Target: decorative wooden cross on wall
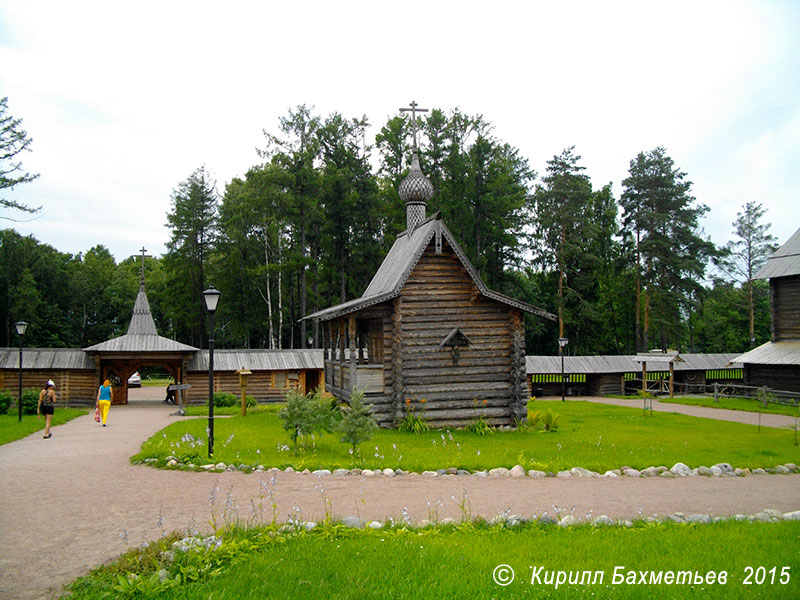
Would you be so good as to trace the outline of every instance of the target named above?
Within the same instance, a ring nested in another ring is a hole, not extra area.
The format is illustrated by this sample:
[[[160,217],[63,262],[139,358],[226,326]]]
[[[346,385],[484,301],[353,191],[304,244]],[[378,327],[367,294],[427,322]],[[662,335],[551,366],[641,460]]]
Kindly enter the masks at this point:
[[[414,101],[411,101],[410,108],[399,108],[400,112],[411,112],[412,118],[413,147],[415,150],[417,147],[417,129],[416,112],[428,112],[429,109],[424,109],[418,108],[418,104]]]

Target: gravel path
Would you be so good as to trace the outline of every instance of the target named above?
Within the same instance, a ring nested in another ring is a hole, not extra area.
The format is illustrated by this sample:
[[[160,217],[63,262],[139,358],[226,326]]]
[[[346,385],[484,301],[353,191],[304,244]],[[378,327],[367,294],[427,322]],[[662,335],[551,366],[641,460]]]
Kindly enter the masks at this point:
[[[216,488],[215,512],[221,517],[229,497],[238,507],[238,516],[251,516],[251,501],[268,503],[265,490],[269,474],[167,472],[143,466],[131,466],[128,461],[147,437],[177,419],[171,415],[175,408],[156,401],[135,401],[135,393],[129,406],[112,407],[107,428],[97,426],[90,414],[53,429],[53,438],[44,441],[40,433],[0,447],[0,599],[57,598],[63,585],[126,550],[121,534],[125,530],[130,546],[158,537],[164,531],[194,527],[207,531],[212,514],[211,491]],[[405,506],[413,522],[428,518],[430,504],[442,503],[438,517],[462,517],[457,503],[466,489],[473,515],[493,516],[505,510],[524,516],[554,511],[554,505],[582,517],[590,511],[616,518],[635,518],[641,515],[703,512],[717,515],[752,514],[771,507],[784,512],[800,509],[800,475],[766,475],[741,478],[544,479],[490,479],[471,476],[425,477],[417,474],[394,478],[377,477],[329,476],[322,480],[310,475],[277,473],[274,487],[280,520],[286,518],[297,505],[306,519],[318,520],[324,517],[325,494],[334,517],[356,515],[366,519],[399,518]],[[272,518],[269,507],[264,518]]]

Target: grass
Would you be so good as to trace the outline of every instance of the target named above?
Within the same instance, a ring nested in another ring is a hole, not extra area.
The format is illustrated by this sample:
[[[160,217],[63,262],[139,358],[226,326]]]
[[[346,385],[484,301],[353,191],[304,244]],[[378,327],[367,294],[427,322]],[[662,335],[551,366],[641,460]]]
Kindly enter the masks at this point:
[[[531,523],[510,528],[482,524],[418,529],[400,527],[358,531],[331,524],[320,526],[308,533],[280,532],[273,528],[227,529],[220,533],[220,546],[208,551],[169,552],[173,538],[159,541],[142,550],[131,550],[116,562],[70,584],[72,597],[80,599],[142,597],[173,599],[218,598],[257,599],[336,599],[521,598],[534,597],[551,598],[593,597],[610,598],[796,598],[800,592],[800,522],[746,523],[724,521],[707,525],[648,524],[641,522],[629,529],[619,526],[562,528]],[[614,584],[614,574],[617,567],[623,575],[645,571],[679,571],[727,573],[725,584]],[[586,585],[546,585],[548,574],[560,571],[576,573],[602,571],[603,580],[586,580]],[[517,577],[504,588],[492,580],[496,565],[509,564]],[[769,574],[760,583],[743,584],[749,566],[753,569],[777,567],[773,583]],[[780,584],[782,567],[788,567],[789,584]],[[540,569],[538,580],[533,578],[534,569]]]
[[[639,469],[682,462],[692,467],[726,462],[741,468],[771,467],[789,462],[800,463],[800,447],[794,445],[794,432],[753,426],[698,418],[672,413],[657,413],[644,417],[640,409],[582,402],[536,401],[529,404],[529,411],[542,412],[548,408],[561,415],[559,430],[547,433],[532,429],[498,432],[483,436],[461,430],[448,431],[436,430],[419,434],[389,430],[379,430],[370,441],[361,445],[359,456],[350,456],[346,445],[335,434],[324,434],[308,440],[306,451],[293,455],[288,434],[282,429],[275,405],[250,409],[246,417],[234,416],[215,421],[215,462],[295,469],[386,468],[420,471],[454,467],[473,471],[521,464],[524,468],[556,472],[578,466],[600,472],[625,466]],[[205,464],[209,462],[205,445],[207,420],[200,418],[174,423],[147,440],[132,461],[175,456],[185,463]]]
[[[660,403],[666,403],[699,406],[711,408],[743,411],[750,412],[758,412],[774,414],[778,414],[796,417],[800,414],[800,406],[796,405],[782,404],[771,402],[764,406],[756,399],[742,398],[720,398],[718,402],[709,397],[677,397],[672,399],[666,398],[661,398]]]
[[[36,419],[36,415],[23,415],[22,423],[18,421],[18,413],[12,414],[0,415],[0,445],[24,438],[33,433],[44,429],[45,425],[45,418]],[[87,414],[87,409],[69,408],[62,408],[56,407],[51,427],[63,424],[77,417]]]

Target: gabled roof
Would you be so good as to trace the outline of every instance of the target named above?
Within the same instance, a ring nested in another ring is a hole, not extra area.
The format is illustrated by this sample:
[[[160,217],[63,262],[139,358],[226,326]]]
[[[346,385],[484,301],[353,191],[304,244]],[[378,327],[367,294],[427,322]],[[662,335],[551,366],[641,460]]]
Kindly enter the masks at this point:
[[[95,370],[94,361],[82,350],[75,348],[24,348],[22,365],[23,369],[29,370],[42,369],[46,370],[53,369]],[[19,348],[0,348],[0,369],[19,369]]]
[[[773,365],[800,365],[800,341],[792,340],[786,341],[768,342],[744,354],[737,356],[734,360],[741,363]]]
[[[137,352],[195,352],[196,348],[181,343],[158,335],[143,284],[141,286],[134,307],[132,318],[126,335],[120,336],[83,349],[87,352],[110,352],[114,353]]]
[[[407,230],[399,234],[392,247],[361,298],[349,301],[308,315],[305,319],[327,320],[339,317],[394,298],[398,296],[411,273],[435,235],[440,235],[447,241],[483,296],[528,312],[553,320],[557,317],[544,310],[514,299],[489,289],[482,280],[480,276],[441,219],[439,212],[422,221],[410,234]]]
[[[600,356],[564,356],[564,373],[577,374],[624,373],[641,371],[641,365],[636,362],[644,358],[640,355],[604,355]],[[736,354],[702,354],[690,353],[680,355],[684,362],[674,364],[675,371],[713,370],[718,369],[741,368],[741,363],[738,359]],[[526,357],[526,370],[527,374],[542,373],[553,374],[561,372],[561,358],[557,356],[530,356]],[[668,362],[652,362],[648,359],[647,368],[652,372],[669,370]]]
[[[217,349],[214,353],[214,363],[215,371],[234,371],[245,368],[253,372],[278,370],[285,371],[311,369],[323,370],[324,366],[323,350],[315,349],[276,350],[256,349],[247,350],[225,349]],[[187,367],[188,371],[209,371],[208,350],[202,350],[195,353],[188,363]]]
[[[783,246],[776,251],[756,274],[754,278],[759,279],[767,279],[775,277],[780,277],[796,275],[800,275],[800,229],[798,229]]]

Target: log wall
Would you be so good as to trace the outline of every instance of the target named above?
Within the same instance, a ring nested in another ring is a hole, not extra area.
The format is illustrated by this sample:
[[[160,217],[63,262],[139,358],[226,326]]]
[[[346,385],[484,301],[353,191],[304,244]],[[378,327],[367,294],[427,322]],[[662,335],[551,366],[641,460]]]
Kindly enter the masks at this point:
[[[787,340],[800,340],[800,276],[770,278],[771,297],[772,341]]]
[[[463,427],[482,414],[492,424],[503,425],[513,424],[514,418],[523,415],[526,400],[523,341],[519,340],[522,320],[518,310],[482,296],[471,278],[449,246],[445,244],[441,254],[436,254],[433,245],[429,246],[408,278],[399,298],[395,300],[392,343],[392,372],[395,408],[402,414],[406,401],[420,404],[424,398],[425,416],[433,427]],[[451,347],[440,347],[441,342],[455,328],[460,329],[472,343],[460,348],[457,362]]]
[[[43,388],[48,379],[52,379],[56,386],[56,391],[58,402],[61,406],[68,405],[79,406],[93,404],[96,396],[98,377],[94,370],[59,369],[55,370],[23,370],[23,389],[34,388],[39,390]],[[15,369],[11,370],[3,369],[0,373],[0,388],[10,391],[17,397],[19,390],[19,372]]]

